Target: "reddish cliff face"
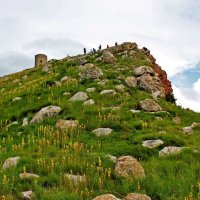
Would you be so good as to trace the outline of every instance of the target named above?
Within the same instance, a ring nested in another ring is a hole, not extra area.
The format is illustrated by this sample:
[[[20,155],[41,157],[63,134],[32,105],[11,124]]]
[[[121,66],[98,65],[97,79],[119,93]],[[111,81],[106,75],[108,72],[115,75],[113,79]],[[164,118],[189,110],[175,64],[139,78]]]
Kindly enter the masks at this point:
[[[147,51],[146,54],[147,56],[150,60],[153,65],[153,66],[155,73],[157,73],[163,85],[165,91],[165,95],[171,95],[173,94],[173,90],[171,84],[172,83],[168,80],[167,76],[167,73],[163,70],[161,68],[156,62],[156,60],[150,53],[150,51]]]

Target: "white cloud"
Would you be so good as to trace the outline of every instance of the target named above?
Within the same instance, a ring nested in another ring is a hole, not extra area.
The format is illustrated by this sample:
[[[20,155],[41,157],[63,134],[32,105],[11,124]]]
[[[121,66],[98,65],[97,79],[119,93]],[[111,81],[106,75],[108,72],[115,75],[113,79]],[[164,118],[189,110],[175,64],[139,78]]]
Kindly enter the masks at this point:
[[[198,93],[200,94],[200,77],[197,82],[194,83],[194,90]]]

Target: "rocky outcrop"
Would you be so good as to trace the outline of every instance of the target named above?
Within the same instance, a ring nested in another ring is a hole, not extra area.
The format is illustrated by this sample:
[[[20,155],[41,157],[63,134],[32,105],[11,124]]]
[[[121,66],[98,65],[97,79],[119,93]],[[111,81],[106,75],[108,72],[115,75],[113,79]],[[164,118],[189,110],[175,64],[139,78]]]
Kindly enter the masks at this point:
[[[79,69],[80,72],[79,75],[81,79],[100,79],[103,75],[103,74],[102,70],[93,64],[89,64],[91,63],[84,65],[85,66],[80,66]]]
[[[138,48],[138,45],[136,43],[128,42],[126,42],[122,43],[124,44],[118,45],[115,47],[112,48],[115,49],[116,52],[119,53],[130,50],[133,50]]]
[[[93,133],[98,137],[102,136],[106,136],[110,134],[111,134],[111,133],[113,130],[109,128],[99,128],[92,131],[92,133]]]
[[[145,194],[132,193],[128,195],[122,200],[151,200],[151,198]]]
[[[140,179],[145,177],[145,173],[143,168],[141,164],[134,158],[130,156],[123,156],[117,159],[117,163],[115,167],[115,173],[119,176],[125,177],[133,179]]]
[[[74,96],[70,98],[70,101],[85,101],[89,98],[87,94],[88,93],[82,92],[77,92]]]
[[[159,92],[159,94],[155,97],[163,97],[165,96],[165,92],[161,82],[159,78],[156,76],[152,76],[149,74],[145,74],[137,78],[138,86],[138,87],[147,91],[151,93]]]
[[[54,116],[58,115],[61,111],[62,109],[60,107],[56,106],[49,106],[42,108],[32,119],[30,122],[31,124],[41,122],[46,118],[54,117]]]
[[[158,76],[161,82],[165,92],[165,95],[171,95],[173,94],[173,90],[171,84],[172,83],[168,80],[167,75],[167,73],[163,70],[161,68],[156,62],[156,60],[150,53],[150,51],[147,51],[146,54],[147,58],[149,59],[153,66],[153,68],[156,74],[158,74]]]
[[[140,101],[140,105],[141,109],[145,110],[143,111],[151,112],[155,112],[162,111],[162,109],[159,104],[158,104],[154,101],[150,99],[145,99],[147,100]]]
[[[155,74],[153,69],[149,66],[139,66],[141,67],[136,67],[138,68],[134,69],[134,74],[137,76],[147,75],[148,74],[154,76],[154,74]]]

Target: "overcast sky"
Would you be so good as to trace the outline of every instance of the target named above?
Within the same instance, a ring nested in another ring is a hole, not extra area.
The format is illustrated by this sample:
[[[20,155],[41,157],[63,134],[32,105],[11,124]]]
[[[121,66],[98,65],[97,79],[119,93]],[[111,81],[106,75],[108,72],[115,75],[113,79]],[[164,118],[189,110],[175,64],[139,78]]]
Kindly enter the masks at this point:
[[[70,55],[81,53],[84,46],[89,49],[93,47],[97,48],[99,44],[106,46],[107,44],[112,45],[116,42],[121,43],[127,41],[137,42],[141,47],[145,46],[149,48],[156,59],[158,64],[168,73],[169,78],[173,84],[174,91],[178,104],[200,112],[200,0],[0,0],[0,76],[22,70],[34,66],[34,55],[38,53],[45,53],[51,58],[62,58],[69,54]]]

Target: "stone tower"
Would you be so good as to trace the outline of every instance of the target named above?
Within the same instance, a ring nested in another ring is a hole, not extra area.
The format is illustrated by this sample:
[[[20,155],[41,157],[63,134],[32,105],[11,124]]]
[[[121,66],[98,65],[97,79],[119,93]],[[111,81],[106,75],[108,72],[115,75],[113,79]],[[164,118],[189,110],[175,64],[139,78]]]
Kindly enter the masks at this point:
[[[44,54],[39,54],[35,55],[35,67],[37,67],[43,65],[47,63],[47,56]]]

